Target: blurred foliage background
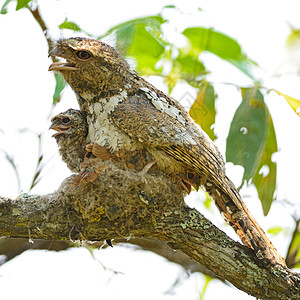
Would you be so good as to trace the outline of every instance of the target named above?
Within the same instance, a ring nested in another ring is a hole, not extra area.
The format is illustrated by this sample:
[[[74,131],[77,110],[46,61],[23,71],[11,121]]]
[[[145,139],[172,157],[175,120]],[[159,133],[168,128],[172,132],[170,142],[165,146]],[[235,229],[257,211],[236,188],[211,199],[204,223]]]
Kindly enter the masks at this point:
[[[148,78],[154,76],[161,79],[171,94],[177,85],[188,85],[197,95],[188,103],[190,115],[206,132],[212,140],[216,140],[215,123],[219,113],[224,113],[216,110],[217,93],[215,91],[215,83],[209,80],[209,75],[214,71],[207,67],[204,53],[209,53],[228,63],[250,79],[251,84],[247,86],[241,86],[234,82],[223,83],[235,86],[237,95],[241,98],[241,102],[234,113],[226,141],[226,161],[243,167],[244,171],[241,180],[240,188],[250,185],[256,189],[264,216],[268,214],[276,198],[277,174],[277,164],[273,156],[278,150],[277,140],[274,125],[279,120],[273,119],[265,100],[265,96],[274,91],[285,99],[286,103],[300,116],[300,101],[278,90],[273,86],[266,86],[264,78],[260,76],[260,66],[247,55],[239,42],[227,33],[221,32],[211,27],[195,26],[186,28],[177,34],[179,42],[168,39],[165,26],[169,21],[164,11],[177,9],[175,5],[169,5],[163,7],[158,14],[134,19],[115,25],[99,36],[92,32],[88,32],[75,20],[65,19],[58,27],[63,31],[70,31],[77,35],[87,36],[99,39],[114,40],[114,46],[125,56],[133,67],[142,75]],[[26,0],[6,0],[2,6],[1,15],[6,14],[14,9],[18,10],[23,9],[28,10],[43,31],[49,50],[53,42],[47,33],[47,18],[43,19],[39,10],[38,1]],[[299,216],[294,216],[294,228],[289,228],[288,233],[290,237],[286,259],[289,267],[300,268],[300,239]],[[0,239],[0,254],[5,254],[9,260],[23,251],[34,246],[28,243],[24,246],[25,241],[19,242],[14,241],[13,247],[8,247],[8,239]],[[291,27],[291,33],[287,41],[287,49],[291,56],[297,56],[300,49],[300,30]],[[42,150],[40,146],[38,153],[37,164],[33,170],[34,176],[28,192],[39,183],[44,163]],[[62,93],[66,84],[60,75],[54,74],[56,85],[53,94],[53,108],[63,99]],[[2,149],[8,162],[14,170],[20,186],[18,190],[22,190],[17,165],[12,154]],[[279,225],[268,230],[271,234],[276,235],[286,229]],[[52,244],[54,250],[64,250],[73,244]],[[206,196],[205,206],[210,209],[210,200]],[[40,247],[50,249],[50,245],[43,242]],[[38,139],[42,144],[42,138],[39,134]],[[205,291],[206,284],[202,292],[203,296]],[[206,277],[208,285],[210,277]],[[34,248],[40,248],[37,243]]]

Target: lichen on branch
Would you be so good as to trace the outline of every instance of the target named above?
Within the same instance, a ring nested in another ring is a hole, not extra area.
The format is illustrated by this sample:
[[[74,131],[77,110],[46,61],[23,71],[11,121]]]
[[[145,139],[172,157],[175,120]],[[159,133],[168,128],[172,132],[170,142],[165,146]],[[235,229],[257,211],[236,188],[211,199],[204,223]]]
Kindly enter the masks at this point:
[[[184,203],[184,199],[176,182],[161,173],[147,174],[142,177],[134,171],[118,169],[111,164],[100,173],[97,179],[93,182],[76,186],[71,184],[73,176],[67,178],[55,192],[45,195],[32,195],[22,194],[14,200],[0,197],[0,236],[23,237],[34,239],[57,240],[82,240],[95,241],[118,238],[143,237],[153,238],[163,241],[173,249],[182,252],[194,260],[247,293],[261,299],[300,299],[300,276],[287,269],[281,268],[275,269],[263,267],[252,250],[232,240],[196,210],[190,208]]]

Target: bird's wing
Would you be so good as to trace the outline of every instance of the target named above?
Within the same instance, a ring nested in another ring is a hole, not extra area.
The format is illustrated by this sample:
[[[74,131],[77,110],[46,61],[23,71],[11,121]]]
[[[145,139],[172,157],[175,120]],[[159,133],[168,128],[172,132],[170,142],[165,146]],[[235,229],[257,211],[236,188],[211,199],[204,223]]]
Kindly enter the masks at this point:
[[[133,138],[137,139],[148,147],[164,151],[164,152],[185,165],[189,168],[209,177],[224,176],[224,163],[221,155],[213,143],[203,131],[195,125],[187,115],[183,108],[178,105],[176,106],[152,100],[146,97],[144,93],[128,96],[125,101],[119,104],[111,114],[112,119],[119,128]]]

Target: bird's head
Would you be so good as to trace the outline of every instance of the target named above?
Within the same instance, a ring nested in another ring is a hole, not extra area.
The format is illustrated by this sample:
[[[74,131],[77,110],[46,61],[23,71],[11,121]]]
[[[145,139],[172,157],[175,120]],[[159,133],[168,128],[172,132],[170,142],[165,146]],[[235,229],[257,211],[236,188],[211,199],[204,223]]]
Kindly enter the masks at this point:
[[[85,138],[87,136],[88,128],[85,117],[84,117],[83,113],[78,110],[70,109],[65,112],[59,114],[55,116],[51,119],[51,125],[49,129],[52,129],[58,132],[52,135],[56,140],[59,143],[62,139],[73,138],[77,135],[81,135]]]
[[[112,90],[120,91],[126,83],[126,78],[131,71],[128,64],[114,48],[101,41],[87,38],[70,38],[58,40],[49,54],[49,56],[61,57],[64,61],[52,63],[49,68],[49,71],[56,71],[62,74],[65,79],[74,91],[77,94],[86,100],[90,101],[95,97],[99,98],[102,93],[109,92]]]

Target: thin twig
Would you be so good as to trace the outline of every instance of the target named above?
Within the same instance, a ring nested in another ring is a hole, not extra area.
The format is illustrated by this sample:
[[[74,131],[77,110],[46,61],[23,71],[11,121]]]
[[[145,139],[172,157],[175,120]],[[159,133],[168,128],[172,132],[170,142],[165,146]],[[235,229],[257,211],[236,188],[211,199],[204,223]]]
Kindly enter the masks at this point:
[[[42,160],[43,162],[42,145],[42,134],[38,134],[37,136],[38,140],[38,160],[36,165],[36,169],[35,170],[33,179],[29,189],[29,192],[38,184],[41,179],[41,173],[43,169]]]
[[[6,159],[11,166],[14,172],[16,177],[18,193],[22,193],[23,191],[21,184],[21,181],[19,171],[17,166],[14,160],[13,156],[9,155],[9,153],[2,149],[1,150],[4,154]]]
[[[27,7],[36,21],[39,25],[43,33],[48,45],[48,50],[50,51],[52,48],[53,42],[51,38],[49,37],[48,33],[48,29],[45,23],[40,14],[38,5],[34,8],[30,5],[27,6]],[[53,62],[57,62],[58,61],[56,57],[52,56],[51,57],[51,58]]]

